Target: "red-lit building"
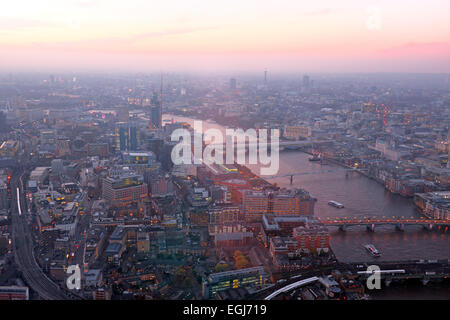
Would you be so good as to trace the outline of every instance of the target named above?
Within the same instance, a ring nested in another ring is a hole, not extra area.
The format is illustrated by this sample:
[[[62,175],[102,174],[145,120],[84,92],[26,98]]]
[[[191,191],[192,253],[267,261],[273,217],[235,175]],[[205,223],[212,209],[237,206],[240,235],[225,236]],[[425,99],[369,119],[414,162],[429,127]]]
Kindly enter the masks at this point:
[[[209,222],[211,226],[220,225],[230,223],[236,223],[243,222],[243,216],[241,211],[240,206],[229,204],[216,204],[208,210],[209,212]]]
[[[235,165],[223,164],[212,164],[210,165],[206,165],[202,166],[197,169],[197,176],[199,180],[203,183],[210,181],[214,183],[225,180],[234,179],[238,179],[243,178],[239,170]]]
[[[93,300],[110,300],[111,298],[112,292],[111,294],[111,289],[107,288],[98,288],[97,290],[93,291]]]
[[[240,204],[242,203],[243,195],[243,191],[251,189],[252,187],[246,180],[240,179],[229,179],[225,180],[220,180],[215,182],[216,185],[226,186],[231,193],[231,202],[235,204]]]
[[[244,191],[242,202],[246,221],[260,221],[264,214],[283,215],[283,216],[290,215],[295,216],[299,215],[312,216],[314,213],[314,207],[316,199],[303,189],[296,189],[292,190],[282,190],[273,192],[261,191]]]
[[[330,235],[328,230],[326,227],[319,225],[315,225],[311,226],[304,226],[298,227],[293,230],[293,237],[295,237],[297,244],[296,248],[301,252],[310,253],[314,251],[318,252],[322,251],[327,252],[329,251],[329,245]]]
[[[263,215],[262,220],[262,231],[263,237],[265,241],[266,246],[270,245],[269,244],[269,238],[279,236],[284,237],[291,236],[294,228],[302,226],[306,226],[308,224],[319,223],[315,218],[308,216],[304,216],[296,215],[298,216],[288,215]]]
[[[0,286],[0,300],[29,300],[29,288],[27,287],[15,286]]]
[[[314,223],[294,228],[291,236],[279,236],[271,237],[269,241],[270,252],[274,261],[274,264],[279,266],[287,264],[282,262],[289,256],[294,257],[299,254],[304,253],[309,254],[315,252],[329,252],[329,244],[330,236],[327,228],[322,225],[317,223]]]
[[[269,213],[269,199],[268,195],[264,192],[260,191],[244,191],[243,194],[243,199],[242,201],[244,214],[247,221],[259,221],[263,215]]]

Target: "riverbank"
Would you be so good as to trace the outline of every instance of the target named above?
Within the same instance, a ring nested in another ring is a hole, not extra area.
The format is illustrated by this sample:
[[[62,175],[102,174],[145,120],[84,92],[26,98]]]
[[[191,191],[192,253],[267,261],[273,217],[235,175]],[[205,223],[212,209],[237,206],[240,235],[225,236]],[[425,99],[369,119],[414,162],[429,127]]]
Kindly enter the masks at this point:
[[[391,283],[389,287],[384,286],[379,290],[372,290],[367,292],[369,295],[371,300],[450,300],[450,280],[448,279],[438,283],[429,283],[424,285],[418,281],[397,282]]]

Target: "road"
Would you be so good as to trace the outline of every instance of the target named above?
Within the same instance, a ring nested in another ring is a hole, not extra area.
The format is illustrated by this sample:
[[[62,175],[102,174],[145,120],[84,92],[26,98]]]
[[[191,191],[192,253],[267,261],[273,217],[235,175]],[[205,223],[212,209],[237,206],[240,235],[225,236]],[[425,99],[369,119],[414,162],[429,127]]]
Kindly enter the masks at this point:
[[[89,229],[91,218],[91,210],[93,202],[88,199],[86,191],[83,191],[83,195],[80,203],[84,210],[84,215],[80,219],[76,227],[74,238],[75,243],[78,247],[75,249],[73,263],[78,264],[83,272],[84,268],[84,257],[86,249],[86,241],[87,237],[85,232]]]
[[[21,271],[26,282],[42,299],[49,300],[65,300],[73,298],[58,285],[54,282],[45,274],[36,261],[33,251],[33,240],[29,226],[26,220],[26,205],[23,190],[23,185],[22,181],[23,171],[12,176],[11,182],[12,198],[11,205],[12,233],[13,237],[15,261]]]

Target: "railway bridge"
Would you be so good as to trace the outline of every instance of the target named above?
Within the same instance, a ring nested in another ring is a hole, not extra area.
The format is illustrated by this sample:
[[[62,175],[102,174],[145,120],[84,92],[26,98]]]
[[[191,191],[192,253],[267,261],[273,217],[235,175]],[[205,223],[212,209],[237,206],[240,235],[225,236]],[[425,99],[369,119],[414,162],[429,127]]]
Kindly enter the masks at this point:
[[[367,230],[372,232],[375,231],[376,226],[387,225],[393,225],[397,231],[403,231],[406,226],[417,225],[429,230],[438,230],[447,231],[450,224],[450,219],[436,219],[416,218],[412,217],[408,218],[402,217],[375,217],[366,217],[360,218],[354,217],[332,218],[319,218],[318,220],[326,226],[333,226],[338,227],[341,231],[345,231],[348,227],[357,226],[365,226]]]

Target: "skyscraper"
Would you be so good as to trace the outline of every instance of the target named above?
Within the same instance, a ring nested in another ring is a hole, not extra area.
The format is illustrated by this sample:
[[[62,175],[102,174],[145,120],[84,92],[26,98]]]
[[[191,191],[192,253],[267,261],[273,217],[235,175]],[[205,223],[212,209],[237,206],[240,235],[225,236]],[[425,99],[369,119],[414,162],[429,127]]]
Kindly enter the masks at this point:
[[[117,117],[118,121],[123,122],[127,122],[129,119],[129,111],[127,106],[121,106],[120,108],[119,106],[117,113]]]
[[[125,150],[129,151],[138,150],[140,139],[138,129],[135,123],[129,123],[119,122],[116,126],[115,132],[116,150],[125,151]]]
[[[231,90],[235,90],[236,88],[236,80],[235,78],[231,78],[230,81],[230,88]]]
[[[303,78],[303,87],[304,87],[308,88],[310,85],[310,77],[308,75],[304,75]]]
[[[162,124],[162,118],[161,101],[158,97],[157,93],[155,92],[151,100],[151,108],[150,121],[150,125],[152,129],[156,129],[161,128]]]

